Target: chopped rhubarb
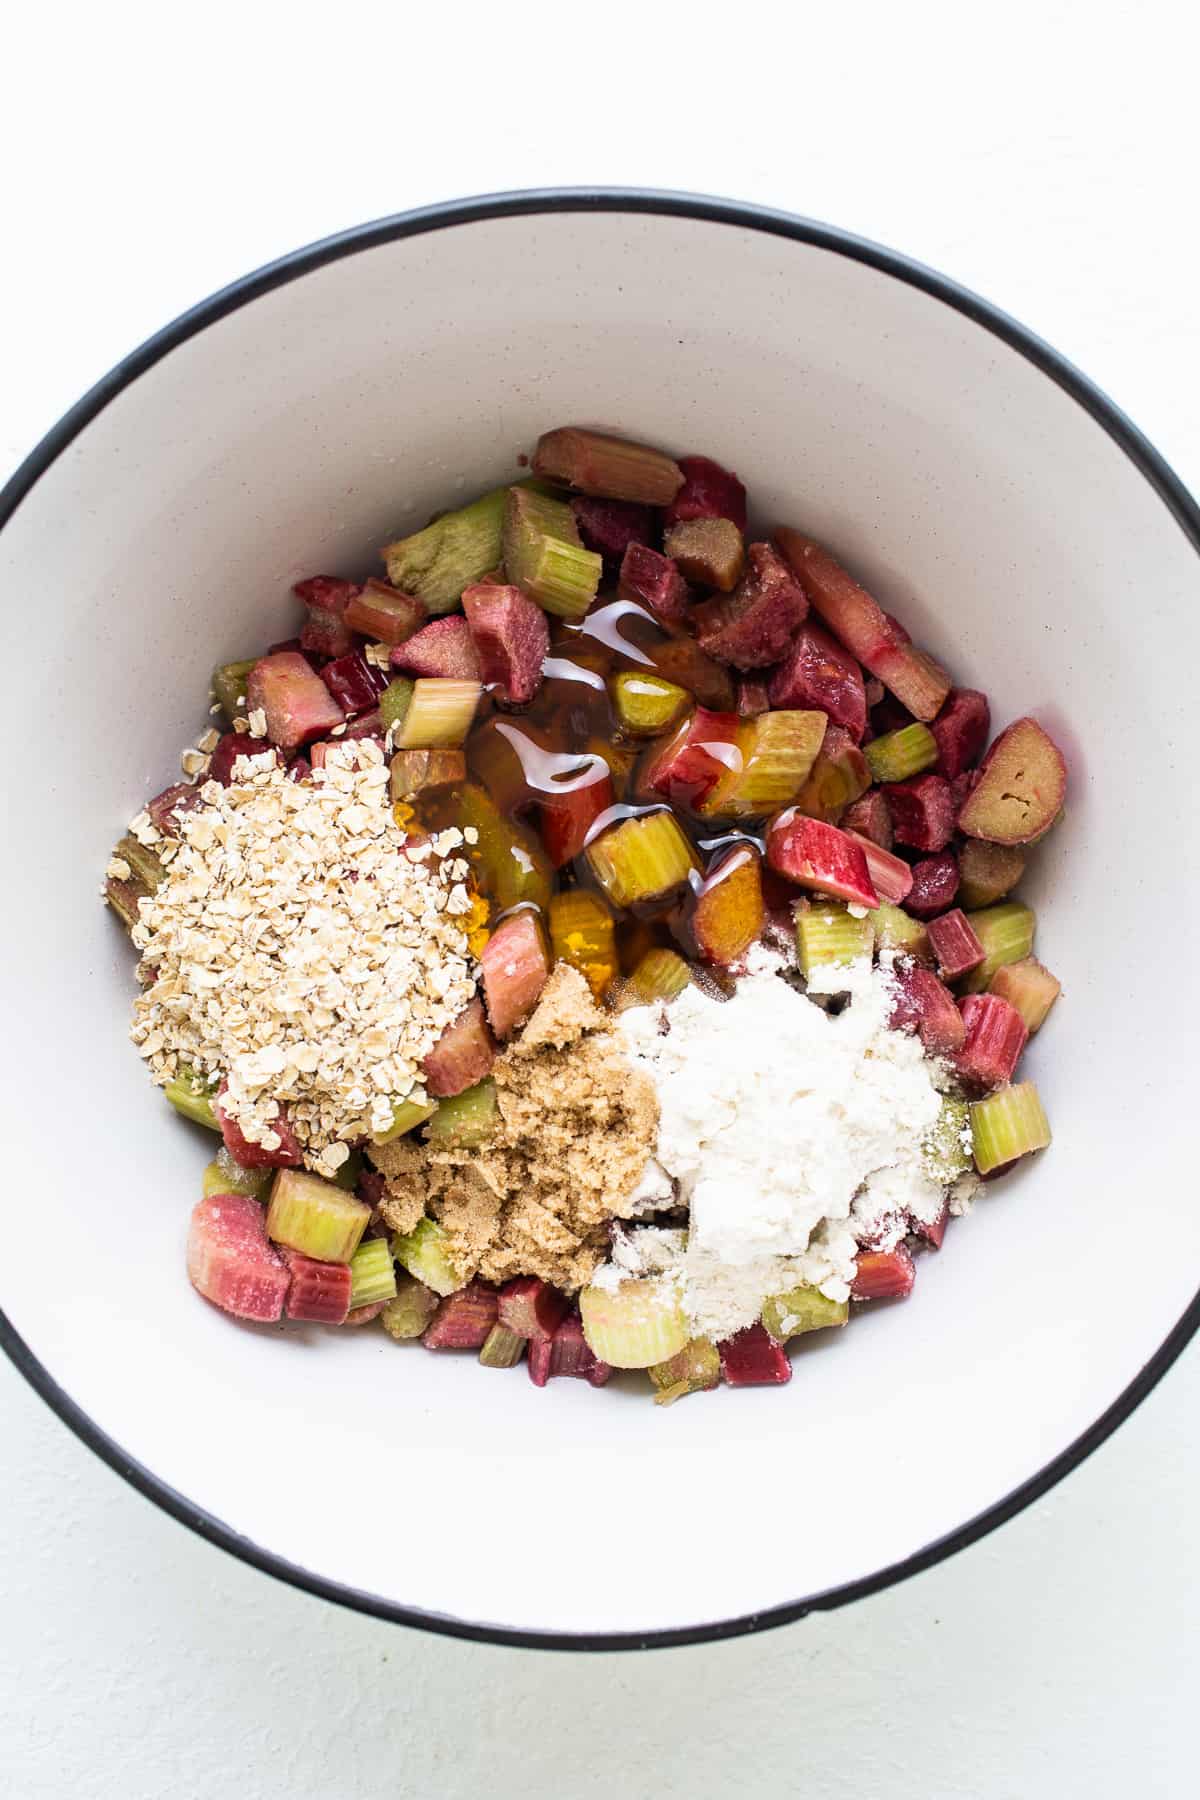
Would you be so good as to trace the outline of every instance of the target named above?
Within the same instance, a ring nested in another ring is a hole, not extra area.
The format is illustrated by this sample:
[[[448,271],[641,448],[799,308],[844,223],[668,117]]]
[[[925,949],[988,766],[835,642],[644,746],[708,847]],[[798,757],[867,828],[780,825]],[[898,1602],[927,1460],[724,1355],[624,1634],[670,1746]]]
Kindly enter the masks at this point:
[[[764,910],[760,855],[748,845],[737,845],[721,856],[697,891],[689,924],[700,954],[705,961],[727,967],[733,965],[759,936],[764,922]]]
[[[816,904],[804,901],[797,904],[795,912],[795,933],[798,959],[801,970],[816,992],[815,978],[821,976],[821,991],[829,991],[823,978],[825,971],[854,965],[861,960],[870,961],[874,945],[874,929],[871,914],[857,919],[841,904],[834,902]]]
[[[580,1318],[574,1314],[568,1314],[557,1327],[551,1340],[535,1338],[529,1340],[528,1366],[531,1382],[543,1388],[549,1378],[561,1376],[586,1379],[593,1386],[605,1385],[613,1371],[611,1365],[598,1359],[585,1339]]]
[[[745,548],[741,531],[732,521],[722,518],[707,518],[680,522],[669,527],[664,537],[664,550],[686,579],[728,594],[734,589],[745,565]]]
[[[589,550],[600,554],[610,569],[619,567],[630,545],[646,546],[650,545],[653,529],[653,516],[649,506],[626,501],[578,497],[570,502],[582,543]]]
[[[857,1300],[905,1298],[912,1290],[915,1280],[915,1266],[911,1253],[903,1243],[888,1251],[861,1251],[856,1260],[856,1270],[851,1289],[852,1297]]]
[[[920,966],[900,964],[893,971],[894,994],[889,1023],[893,1030],[914,1031],[930,1055],[953,1055],[961,1049],[967,1032],[964,1019],[951,993],[931,971]]]
[[[496,1290],[474,1279],[465,1288],[442,1299],[421,1339],[423,1346],[429,1350],[467,1349],[477,1350],[482,1347],[497,1322],[498,1298]]]
[[[993,844],[968,837],[959,850],[960,898],[964,908],[976,909],[989,907],[1006,896],[1019,882],[1025,870],[1026,854],[1020,847]]]
[[[894,836],[890,812],[885,795],[877,789],[872,789],[851,804],[842,816],[840,823],[844,830],[869,839],[881,848],[889,851],[893,848]]]
[[[937,746],[937,771],[951,781],[977,763],[987,741],[990,726],[990,710],[986,695],[975,689],[953,689],[930,727]]]
[[[706,1339],[694,1338],[672,1357],[649,1367],[647,1373],[655,1390],[655,1405],[669,1405],[691,1393],[714,1390],[719,1384],[721,1369],[720,1356],[715,1344]]]
[[[371,1208],[331,1182],[296,1169],[280,1169],[272,1185],[266,1220],[267,1235],[275,1242],[321,1261],[349,1263],[371,1218]]]
[[[784,1347],[773,1338],[761,1322],[757,1322],[718,1345],[722,1370],[726,1383],[733,1387],[783,1384],[791,1380],[791,1365]]]
[[[986,1176],[1005,1169],[1023,1155],[1048,1147],[1051,1141],[1051,1131],[1035,1085],[1030,1081],[1002,1088],[970,1105],[970,1122],[975,1163],[980,1174]]]
[[[668,528],[680,521],[711,519],[728,519],[742,532],[746,530],[747,516],[746,489],[736,475],[705,456],[685,456],[677,460],[685,481],[665,511],[664,523]]]
[[[890,902],[882,901],[871,917],[877,946],[902,952],[918,961],[932,962],[932,953],[924,924]]]
[[[454,785],[466,779],[466,759],[461,749],[435,749],[398,750],[390,761],[390,791],[393,801],[403,801],[432,788]]]
[[[549,649],[549,629],[545,612],[516,585],[473,585],[463,591],[462,602],[477,658],[479,677],[501,703],[515,706],[530,703],[542,683],[543,663]]]
[[[261,709],[265,715],[268,739],[286,752],[298,750],[306,744],[329,734],[335,726],[344,722],[344,713],[322,680],[300,653],[284,651],[269,655],[256,662],[247,679],[247,701],[250,711]]]
[[[402,1272],[397,1278],[397,1292],[395,1297],[382,1305],[381,1318],[385,1330],[396,1342],[410,1342],[421,1337],[438,1307],[439,1297],[433,1290],[406,1272]]]
[[[180,836],[179,818],[202,804],[201,784],[178,783],[171,786],[147,802],[146,810],[154,827],[165,837],[172,838]]]
[[[757,717],[767,711],[770,706],[769,690],[766,682],[757,677],[739,677],[736,689],[737,696],[736,709],[740,717],[747,718]]]
[[[792,1337],[806,1334],[814,1330],[843,1326],[848,1322],[849,1306],[846,1300],[833,1301],[814,1286],[802,1285],[767,1299],[762,1309],[761,1322],[774,1340],[784,1344]]]
[[[547,432],[540,437],[531,464],[534,475],[561,481],[585,494],[657,506],[669,505],[684,484],[682,469],[670,458],[654,448],[584,428],[568,427]]]
[[[347,624],[367,637],[389,645],[396,645],[411,637],[427,620],[428,614],[421,600],[375,578],[370,578],[351,598],[345,614]]]
[[[442,1223],[424,1216],[409,1234],[393,1236],[391,1246],[393,1256],[414,1278],[438,1295],[444,1297],[461,1290],[465,1280],[450,1257],[448,1235]]]
[[[831,721],[847,731],[860,744],[866,730],[867,712],[863,675],[857,661],[818,625],[810,620],[801,626],[782,661],[771,674],[769,688],[770,704],[779,707],[817,708],[825,712]]]
[[[377,744],[382,751],[384,744],[384,731],[378,711],[362,715],[348,724],[345,730],[338,738],[314,743],[310,748],[311,768],[327,768],[330,751],[369,740]],[[294,766],[289,765],[289,775]]]
[[[979,779],[962,808],[958,822],[961,830],[968,836],[1004,845],[1024,845],[1035,841],[1048,831],[1061,812],[1066,788],[1066,765],[1061,751],[1035,719],[1023,718],[1007,728],[989,748],[980,769]]]
[[[555,868],[562,868],[583,852],[590,832],[598,819],[613,808],[615,797],[611,775],[604,766],[583,757],[579,772],[556,784],[539,799],[538,826],[547,854]]]
[[[256,658],[221,665],[214,669],[211,679],[211,689],[216,702],[230,724],[238,715],[244,715],[246,708],[246,680]]]
[[[187,1271],[194,1288],[212,1303],[239,1318],[271,1323],[281,1317],[290,1279],[286,1264],[267,1239],[262,1208],[257,1201],[245,1195],[215,1194],[202,1199],[191,1214],[187,1245]]]
[[[443,677],[420,677],[413,683],[413,691],[399,730],[393,730],[393,740],[401,749],[459,748],[464,744],[471,727],[482,692],[481,684],[476,680],[460,680]],[[436,622],[466,624],[462,619]]]
[[[587,845],[586,854],[591,873],[613,905],[619,908],[662,901],[684,885],[697,867],[696,853],[675,816],[667,810],[631,817],[604,830]]]
[[[526,1341],[497,1322],[492,1328],[479,1352],[479,1361],[482,1366],[492,1368],[511,1368],[519,1363],[526,1350]]]
[[[267,738],[257,738],[229,731],[220,738],[211,755],[204,779],[216,781],[222,786],[229,786],[233,781],[233,766],[239,757],[254,757],[273,750],[276,760],[280,760],[279,752]]]
[[[676,1285],[649,1278],[629,1278],[614,1287],[585,1286],[579,1298],[583,1335],[596,1357],[615,1368],[647,1368],[677,1354],[689,1340],[690,1332]]]
[[[532,911],[522,911],[504,920],[492,934],[482,952],[482,979],[488,1019],[495,1035],[501,1039],[508,1037],[531,1013],[550,974],[550,956],[543,929],[537,916]]]
[[[538,1277],[522,1276],[510,1280],[500,1289],[498,1307],[499,1322],[520,1338],[549,1342],[569,1309],[568,1296]]]
[[[731,594],[694,607],[692,614],[701,648],[715,659],[742,670],[762,668],[782,658],[808,611],[808,602],[802,587],[774,547],[763,542],[748,546],[746,570]]]
[[[985,959],[969,976],[966,984],[969,991],[983,991],[989,988],[998,968],[1027,958],[1031,953],[1036,931],[1036,916],[1032,909],[1019,902],[1008,901],[995,906],[967,913],[968,919],[985,951]]]
[[[909,1226],[911,1233],[936,1250],[942,1247],[950,1216],[949,1202],[944,1200],[934,1219],[922,1219],[913,1214],[909,1214]]]
[[[828,731],[826,714],[819,711],[773,710],[740,724],[736,745],[741,755],[730,760],[715,787],[694,805],[704,817],[758,818],[801,800]]]
[[[438,1099],[452,1097],[475,1085],[490,1073],[496,1056],[495,1044],[486,1022],[482,1000],[477,997],[470,1002],[462,1014],[444,1029],[437,1042],[422,1061],[422,1073],[430,1095]]]
[[[734,711],[736,696],[733,682],[727,669],[703,651],[693,637],[676,634],[667,636],[659,643],[649,647],[648,652],[654,670],[663,677],[687,689],[700,706],[718,712]]]
[[[826,730],[820,753],[796,802],[800,810],[829,824],[841,823],[847,808],[863,795],[870,786],[870,771],[863,754],[847,731],[831,723]]]
[[[461,1147],[474,1148],[488,1142],[495,1134],[499,1117],[497,1092],[494,1079],[488,1078],[452,1097],[439,1102],[431,1118],[425,1135],[428,1142],[435,1145],[454,1144]]]
[[[913,871],[903,860],[865,836],[849,830],[847,835],[859,844],[865,858],[871,882],[880,898],[894,905],[905,904],[909,897],[913,882]]]
[[[901,782],[932,767],[937,760],[937,743],[929,727],[915,720],[909,725],[872,739],[865,747],[864,752],[874,780],[881,783]]]
[[[668,1002],[677,997],[691,982],[691,974],[688,963],[676,952],[664,947],[652,947],[642,955],[630,975],[630,988],[637,1001],[648,1004],[658,1001]]]
[[[333,697],[348,718],[374,709],[387,682],[386,676],[367,662],[361,651],[354,650],[325,665],[321,672],[321,677]]]
[[[567,963],[583,975],[597,1001],[602,1001],[616,974],[618,966],[615,938],[615,922],[610,908],[600,896],[588,890],[573,888],[557,892],[551,900],[549,915],[551,945],[555,960]]]
[[[286,1301],[287,1316],[292,1320],[338,1325],[343,1324],[350,1309],[352,1278],[349,1264],[317,1260],[292,1249],[285,1249],[282,1254],[291,1278]]]
[[[979,966],[985,958],[985,950],[964,912],[957,907],[928,922],[927,933],[937,963],[939,975],[947,982],[955,980]]]
[[[726,772],[740,773],[743,766],[740,731],[741,722],[737,714],[698,707],[662,747],[651,746],[640,782],[645,793],[658,795],[680,808],[695,810]]]
[[[896,841],[920,850],[934,852],[943,850],[954,833],[956,810],[949,783],[936,774],[925,774],[912,780],[889,784],[885,790],[892,818]]]
[[[690,597],[687,582],[670,558],[640,543],[630,543],[622,559],[617,593],[621,599],[644,603],[662,620],[673,624],[683,618]]]
[[[835,827],[800,814],[793,807],[772,820],[767,831],[767,857],[773,869],[798,884],[872,909],[878,905],[879,897],[870,878],[863,845]]]
[[[468,621],[457,614],[433,620],[399,645],[393,646],[390,654],[392,667],[416,676],[438,677],[459,681],[479,681],[481,677],[480,663]]]
[[[690,697],[684,689],[652,673],[623,671],[610,678],[609,689],[618,726],[623,733],[637,737],[655,736],[673,727],[690,704]]]
[[[303,650],[314,653],[325,660],[343,656],[353,648],[353,635],[346,615],[350,601],[358,590],[356,584],[328,576],[319,576],[294,584],[293,593],[307,606],[306,620],[301,629],[299,641]]]
[[[226,1112],[218,1099],[214,1108],[226,1147],[232,1157],[241,1167],[251,1169],[297,1167],[302,1161],[301,1147],[288,1119],[286,1108],[282,1107],[264,1130],[279,1141],[273,1145],[249,1140],[233,1116]]]
[[[1030,1036],[1039,1031],[1061,991],[1061,984],[1045,966],[1031,956],[999,967],[991,977],[988,991],[1004,999],[1018,1011]]]
[[[442,614],[455,607],[465,587],[479,582],[500,562],[502,522],[509,489],[503,487],[491,491],[465,507],[441,515],[421,531],[385,546],[381,553],[385,561],[389,580],[395,589],[419,598],[429,613]]]
[[[963,1085],[976,1092],[990,1091],[1010,1081],[1027,1041],[1028,1033],[1021,1016],[1011,1004],[996,994],[968,994],[960,1004],[966,1037],[956,1057],[955,1067]]]
[[[575,518],[568,504],[519,486],[509,489],[504,515],[503,556],[507,577],[546,610],[572,622],[582,617],[595,597],[603,572],[603,558],[583,546]]]
[[[971,1139],[968,1103],[955,1097],[943,1096],[939,1116],[922,1143],[922,1166],[929,1179],[940,1187],[948,1187],[971,1166]]]
[[[942,852],[935,856],[920,860],[912,867],[912,884],[906,904],[909,911],[921,919],[928,919],[944,911],[953,904],[959,887],[959,872],[956,857],[948,852]]]
[[[389,1244],[385,1237],[365,1236],[349,1259],[351,1286],[349,1313],[356,1313],[369,1306],[379,1306],[396,1297],[397,1289],[394,1265]]]

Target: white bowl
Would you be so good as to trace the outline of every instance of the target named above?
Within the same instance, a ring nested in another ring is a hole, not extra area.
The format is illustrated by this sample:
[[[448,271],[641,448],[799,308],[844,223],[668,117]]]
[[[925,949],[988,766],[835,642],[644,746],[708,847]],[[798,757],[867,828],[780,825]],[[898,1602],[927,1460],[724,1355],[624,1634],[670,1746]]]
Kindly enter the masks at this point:
[[[57,426],[0,497],[2,589],[21,636],[9,698],[8,869],[2,888],[9,1000],[3,1072],[8,1225],[0,1278],[6,1350],[62,1418],[142,1492],[213,1541],[295,1584],[390,1618],[493,1640],[581,1647],[689,1641],[757,1628],[876,1589],[969,1543],[1046,1490],[1127,1415],[1197,1328],[1200,1233],[1192,1154],[1198,963],[1188,950],[1198,869],[1193,741],[1200,514],[1160,459],[1102,396],[1023,329],[936,275],[835,231],[745,206],[669,195],[572,192],[500,196],[409,214],[307,249],[215,296],[130,357]],[[171,1115],[125,1040],[132,953],[97,893],[110,845],[200,726],[210,666],[291,633],[290,582],[316,570],[371,570],[378,544],[507,476],[544,427],[587,421],[736,466],[763,522],[792,521],[827,541],[961,680],[989,690],[997,723],[1032,710],[1066,743],[1073,773],[1067,817],[1033,860],[1040,947],[1066,994],[1028,1058],[1056,1132],[1053,1150],[987,1195],[921,1268],[913,1297],[799,1353],[789,1389],[719,1392],[663,1412],[635,1381],[596,1391],[397,1348],[380,1333],[240,1327],[195,1296],[183,1272],[185,1224],[212,1141]]]

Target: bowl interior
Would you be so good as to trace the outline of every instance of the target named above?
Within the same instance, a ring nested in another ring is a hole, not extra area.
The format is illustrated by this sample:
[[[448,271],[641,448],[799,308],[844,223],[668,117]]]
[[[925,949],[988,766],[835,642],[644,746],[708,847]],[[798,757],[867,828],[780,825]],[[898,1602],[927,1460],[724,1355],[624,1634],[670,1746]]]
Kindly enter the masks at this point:
[[[384,1604],[510,1630],[593,1634],[682,1630],[765,1610],[868,1578],[961,1527],[1049,1464],[1100,1416],[1152,1357],[1193,1299],[1200,1265],[1200,1219],[1186,1178],[1197,974],[1166,914],[1196,883],[1186,670],[1200,661],[1195,549],[1143,472],[1068,391],[966,313],[879,267],[813,243],[706,218],[581,211],[486,219],[401,238],[331,260],[217,318],[124,387],[46,471],[0,534],[0,575],[10,611],[29,606],[38,641],[11,701],[21,770],[10,791],[10,874],[2,889],[10,998],[3,1085],[11,1182],[0,1303],[40,1363],[102,1430],[191,1505],[277,1557]],[[913,1299],[800,1351],[789,1389],[718,1394],[663,1412],[636,1378],[599,1392],[398,1348],[380,1334],[239,1327],[195,1297],[183,1272],[185,1223],[212,1140],[169,1116],[124,1038],[133,984],[130,948],[96,896],[110,844],[202,726],[209,669],[292,631],[291,581],[315,570],[372,572],[378,546],[446,504],[509,477],[542,428],[578,420],[719,457],[746,479],[760,522],[792,521],[826,541],[962,682],[987,688],[998,724],[1032,710],[1066,743],[1073,771],[1067,818],[1034,858],[1039,952],[1064,982],[1065,998],[1027,1058],[1056,1131],[1054,1150],[986,1196],[921,1268]]]

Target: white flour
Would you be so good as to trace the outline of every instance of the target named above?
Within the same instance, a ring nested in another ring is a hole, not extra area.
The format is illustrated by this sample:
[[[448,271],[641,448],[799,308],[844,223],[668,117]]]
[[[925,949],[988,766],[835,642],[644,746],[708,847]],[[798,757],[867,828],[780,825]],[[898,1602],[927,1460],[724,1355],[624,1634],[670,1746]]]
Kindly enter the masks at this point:
[[[716,1003],[691,986],[667,1008],[633,1008],[620,1017],[619,1028],[627,1054],[652,1076],[662,1108],[656,1159],[645,1180],[646,1210],[663,1205],[672,1181],[691,1214],[687,1236],[644,1229],[617,1233],[612,1262],[596,1276],[604,1285],[626,1273],[651,1272],[647,1260],[678,1274],[686,1309],[697,1332],[719,1340],[757,1318],[764,1298],[804,1282],[839,1300],[847,1296],[859,1244],[889,1248],[905,1235],[910,1218],[932,1223],[943,1206],[944,1190],[924,1173],[921,1145],[940,1114],[935,1068],[914,1036],[889,1030],[890,964],[837,971],[836,987],[851,990],[850,1004],[832,1016],[781,979],[772,953],[758,949],[730,1001]]]

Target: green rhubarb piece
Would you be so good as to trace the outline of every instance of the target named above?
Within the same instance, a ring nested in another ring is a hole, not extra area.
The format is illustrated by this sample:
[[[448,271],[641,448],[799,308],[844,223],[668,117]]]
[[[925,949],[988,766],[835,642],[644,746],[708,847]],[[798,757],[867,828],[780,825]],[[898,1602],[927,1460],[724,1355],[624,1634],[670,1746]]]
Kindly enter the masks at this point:
[[[969,1169],[972,1158],[972,1136],[968,1102],[946,1096],[942,1101],[939,1115],[922,1144],[922,1162],[929,1179],[939,1185],[948,1186]]]
[[[214,670],[211,680],[212,694],[230,724],[238,716],[246,716],[247,677],[258,659],[249,659],[220,665]]]
[[[610,680],[609,689],[618,724],[623,731],[632,736],[654,736],[670,727],[690,704],[691,697],[685,689],[656,675],[637,672],[620,672]]]
[[[131,834],[118,841],[112,854],[114,860],[123,861],[130,872],[124,877],[106,874],[104,893],[106,899],[130,931],[140,920],[139,901],[150,896],[165,878],[165,868],[154,851],[143,845]]]
[[[630,977],[630,986],[639,1001],[648,1004],[658,1001],[672,1001],[690,984],[691,972],[686,961],[676,952],[664,947],[656,947],[647,951],[640,960]]]
[[[202,1179],[202,1191],[205,1198],[213,1194],[235,1193],[261,1199],[275,1174],[272,1168],[248,1169],[237,1163],[226,1147],[222,1144],[215,1159],[206,1166]]]
[[[213,1104],[217,1086],[188,1066],[180,1066],[176,1076],[164,1086],[164,1092],[167,1099],[180,1114],[201,1125],[216,1131],[221,1129]]]
[[[406,1271],[395,1277],[396,1297],[387,1301],[380,1316],[381,1323],[390,1336],[397,1341],[412,1341],[420,1338],[428,1325],[439,1303],[439,1296],[429,1287]]]
[[[800,968],[807,978],[818,970],[851,964],[871,957],[875,939],[875,927],[870,913],[860,918],[853,916],[845,906],[830,902],[799,904],[795,916],[796,943]]]
[[[465,1280],[452,1263],[448,1249],[448,1235],[441,1224],[429,1218],[422,1218],[411,1233],[394,1235],[391,1246],[393,1257],[413,1276],[436,1294],[443,1297],[463,1288]]]
[[[398,733],[392,739],[399,749],[459,748],[463,745],[470,730],[482,691],[482,685],[475,681],[463,681],[440,677],[428,677],[415,680],[411,698]]]
[[[495,568],[501,561],[504,508],[509,490],[503,487],[490,491],[467,506],[441,515],[423,530],[385,546],[382,552],[391,585],[422,600],[429,613],[442,614],[455,608],[463,591]]]
[[[883,902],[867,916],[872,923],[877,947],[891,949],[919,959],[933,961],[925,925],[891,903]]]
[[[823,711],[785,710],[768,711],[739,725],[737,735],[739,753],[696,809],[705,817],[758,818],[796,802],[808,781],[823,744],[828,722]]]
[[[593,876],[614,906],[625,907],[662,898],[683,885],[698,866],[694,850],[674,814],[665,810],[626,819],[606,830],[586,848],[585,854]]]
[[[397,1293],[395,1273],[391,1250],[386,1239],[375,1237],[362,1240],[350,1258],[351,1286],[349,1310],[353,1311],[359,1307],[393,1299]]]
[[[769,1298],[764,1304],[761,1315],[762,1323],[771,1336],[781,1343],[785,1343],[792,1337],[822,1328],[846,1325],[849,1315],[849,1302],[829,1300],[816,1286],[803,1284],[782,1294]]]
[[[390,681],[379,697],[378,705],[384,729],[401,727],[408,712],[414,690],[414,680],[404,677],[397,677]]]
[[[616,1368],[648,1368],[674,1357],[689,1342],[690,1333],[677,1287],[672,1282],[649,1279],[624,1279],[615,1289],[589,1286],[580,1293],[580,1308],[584,1337],[596,1357]]]
[[[371,1217],[371,1207],[344,1192],[335,1184],[294,1168],[279,1169],[272,1186],[266,1220],[267,1235],[272,1241],[321,1261],[349,1263]]]
[[[984,961],[969,973],[963,984],[964,992],[981,992],[986,990],[1000,967],[1029,957],[1033,946],[1037,919],[1032,909],[1022,903],[1009,901],[980,911],[968,912],[966,916],[985,952]]]
[[[456,826],[465,833],[473,829],[476,841],[466,843],[458,852],[470,865],[479,886],[499,914],[529,903],[544,913],[549,909],[554,876],[549,859],[534,834],[505,817],[487,791],[476,782],[467,782],[452,790],[429,790],[422,794],[421,817],[431,831]]]
[[[1019,846],[999,845],[967,837],[958,852],[960,876],[958,905],[967,911],[987,907],[1004,898],[1022,877],[1026,862],[1026,852]]]
[[[495,1081],[486,1076],[482,1081],[457,1095],[440,1100],[426,1131],[427,1142],[441,1146],[450,1143],[466,1147],[476,1147],[485,1143],[494,1135],[499,1117]]]
[[[393,1117],[389,1126],[372,1136],[371,1143],[378,1145],[389,1143],[413,1130],[416,1126],[431,1118],[437,1109],[435,1102],[428,1100],[422,1101],[406,1098],[393,1101]]]
[[[507,578],[521,588],[548,612],[573,622],[583,617],[595,597],[603,571],[602,556],[584,549],[570,505],[517,485],[509,490],[504,510],[503,533],[503,559]]]
[[[1040,1029],[1061,991],[1061,985],[1055,976],[1036,959],[1029,957],[1001,966],[992,977],[988,991],[1008,1001],[1020,1015],[1031,1037]]]
[[[1051,1131],[1035,1085],[1027,1081],[1002,1088],[980,1100],[970,1103],[970,1122],[975,1164],[980,1174],[985,1175],[1031,1152],[1046,1148],[1051,1143]]]
[[[720,1378],[720,1357],[715,1345],[703,1338],[693,1338],[673,1356],[648,1368],[648,1375],[655,1389],[655,1405],[668,1405],[691,1393],[716,1388]]]
[[[874,781],[884,783],[903,781],[933,767],[939,757],[937,742],[926,724],[917,722],[873,739],[862,747]]]
[[[492,1328],[480,1351],[478,1360],[484,1367],[510,1369],[520,1361],[526,1347],[526,1339],[497,1322]]]

